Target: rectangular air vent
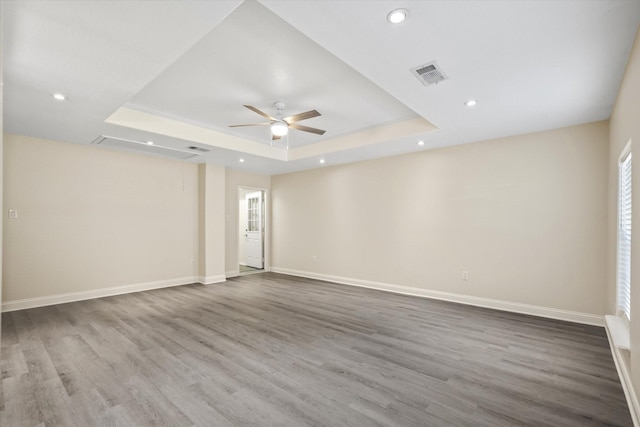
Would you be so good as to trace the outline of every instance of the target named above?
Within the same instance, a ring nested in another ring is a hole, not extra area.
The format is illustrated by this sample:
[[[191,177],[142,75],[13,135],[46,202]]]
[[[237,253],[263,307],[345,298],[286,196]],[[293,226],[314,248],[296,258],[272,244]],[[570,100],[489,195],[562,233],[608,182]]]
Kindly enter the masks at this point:
[[[145,142],[129,140],[121,138],[101,135],[92,142],[92,144],[122,149],[156,155],[179,160],[184,160],[203,155],[204,153],[199,150],[187,150],[168,147],[157,145],[151,145]]]
[[[210,151],[211,150],[200,147],[194,146],[189,146],[188,149],[191,150],[202,153],[205,153]]]
[[[426,86],[432,85],[448,79],[448,78],[440,68],[436,62],[433,61],[431,62],[411,69],[411,72],[417,77],[420,82]]]

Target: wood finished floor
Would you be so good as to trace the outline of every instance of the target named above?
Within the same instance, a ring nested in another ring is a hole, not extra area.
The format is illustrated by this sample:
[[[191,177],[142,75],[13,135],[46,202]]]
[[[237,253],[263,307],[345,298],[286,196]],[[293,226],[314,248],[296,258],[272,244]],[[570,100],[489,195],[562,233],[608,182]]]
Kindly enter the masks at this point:
[[[3,314],[0,403],[0,426],[193,426],[376,426],[563,426],[632,425],[603,328],[598,328],[274,274],[249,275],[211,286],[191,285],[7,313]]]

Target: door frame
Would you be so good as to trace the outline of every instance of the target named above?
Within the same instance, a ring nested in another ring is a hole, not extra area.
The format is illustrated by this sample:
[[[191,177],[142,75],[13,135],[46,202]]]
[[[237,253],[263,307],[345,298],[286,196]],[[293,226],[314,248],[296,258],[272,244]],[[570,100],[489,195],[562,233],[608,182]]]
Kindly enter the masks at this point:
[[[236,258],[238,255],[240,244],[240,239],[243,237],[239,231],[240,225],[240,212],[239,208],[241,199],[242,192],[261,191],[264,197],[263,204],[264,215],[262,216],[264,237],[263,235],[263,248],[264,266],[263,271],[266,272],[271,271],[270,252],[270,189],[268,188],[243,185],[238,185],[236,193],[236,225],[235,229],[236,239]],[[235,274],[240,276],[239,267],[240,259],[237,258]]]

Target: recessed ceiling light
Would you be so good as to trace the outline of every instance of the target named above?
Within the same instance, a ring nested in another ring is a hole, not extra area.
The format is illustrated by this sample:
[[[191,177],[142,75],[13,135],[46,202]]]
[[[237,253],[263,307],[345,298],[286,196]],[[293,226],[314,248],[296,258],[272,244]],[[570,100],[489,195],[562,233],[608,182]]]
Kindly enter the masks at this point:
[[[324,164],[325,162],[325,160],[324,159],[320,159],[319,163],[320,161],[320,164]]]
[[[244,163],[245,160],[242,158],[240,158],[239,161],[240,163]]]
[[[53,93],[53,98],[57,100],[62,101],[66,99],[66,98],[63,94],[59,93],[55,93],[54,95]]]
[[[470,99],[463,104],[468,107],[472,107],[476,105],[477,103],[478,102],[474,99]]]
[[[408,13],[406,9],[395,9],[390,12],[387,16],[388,23],[397,24],[401,23],[406,20],[407,16]]]
[[[154,145],[154,142],[152,141],[146,141],[146,144],[149,145]]]
[[[422,140],[421,140],[416,144],[419,146],[424,146],[425,142]]]

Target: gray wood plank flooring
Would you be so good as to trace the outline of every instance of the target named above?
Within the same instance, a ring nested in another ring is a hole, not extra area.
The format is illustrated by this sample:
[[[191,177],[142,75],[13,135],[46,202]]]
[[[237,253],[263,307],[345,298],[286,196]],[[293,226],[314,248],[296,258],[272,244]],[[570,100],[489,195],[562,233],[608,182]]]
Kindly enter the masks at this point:
[[[600,328],[275,274],[265,273],[237,278],[218,285],[191,285],[13,312],[3,314],[0,403],[0,426],[406,426],[632,426],[604,330]]]

